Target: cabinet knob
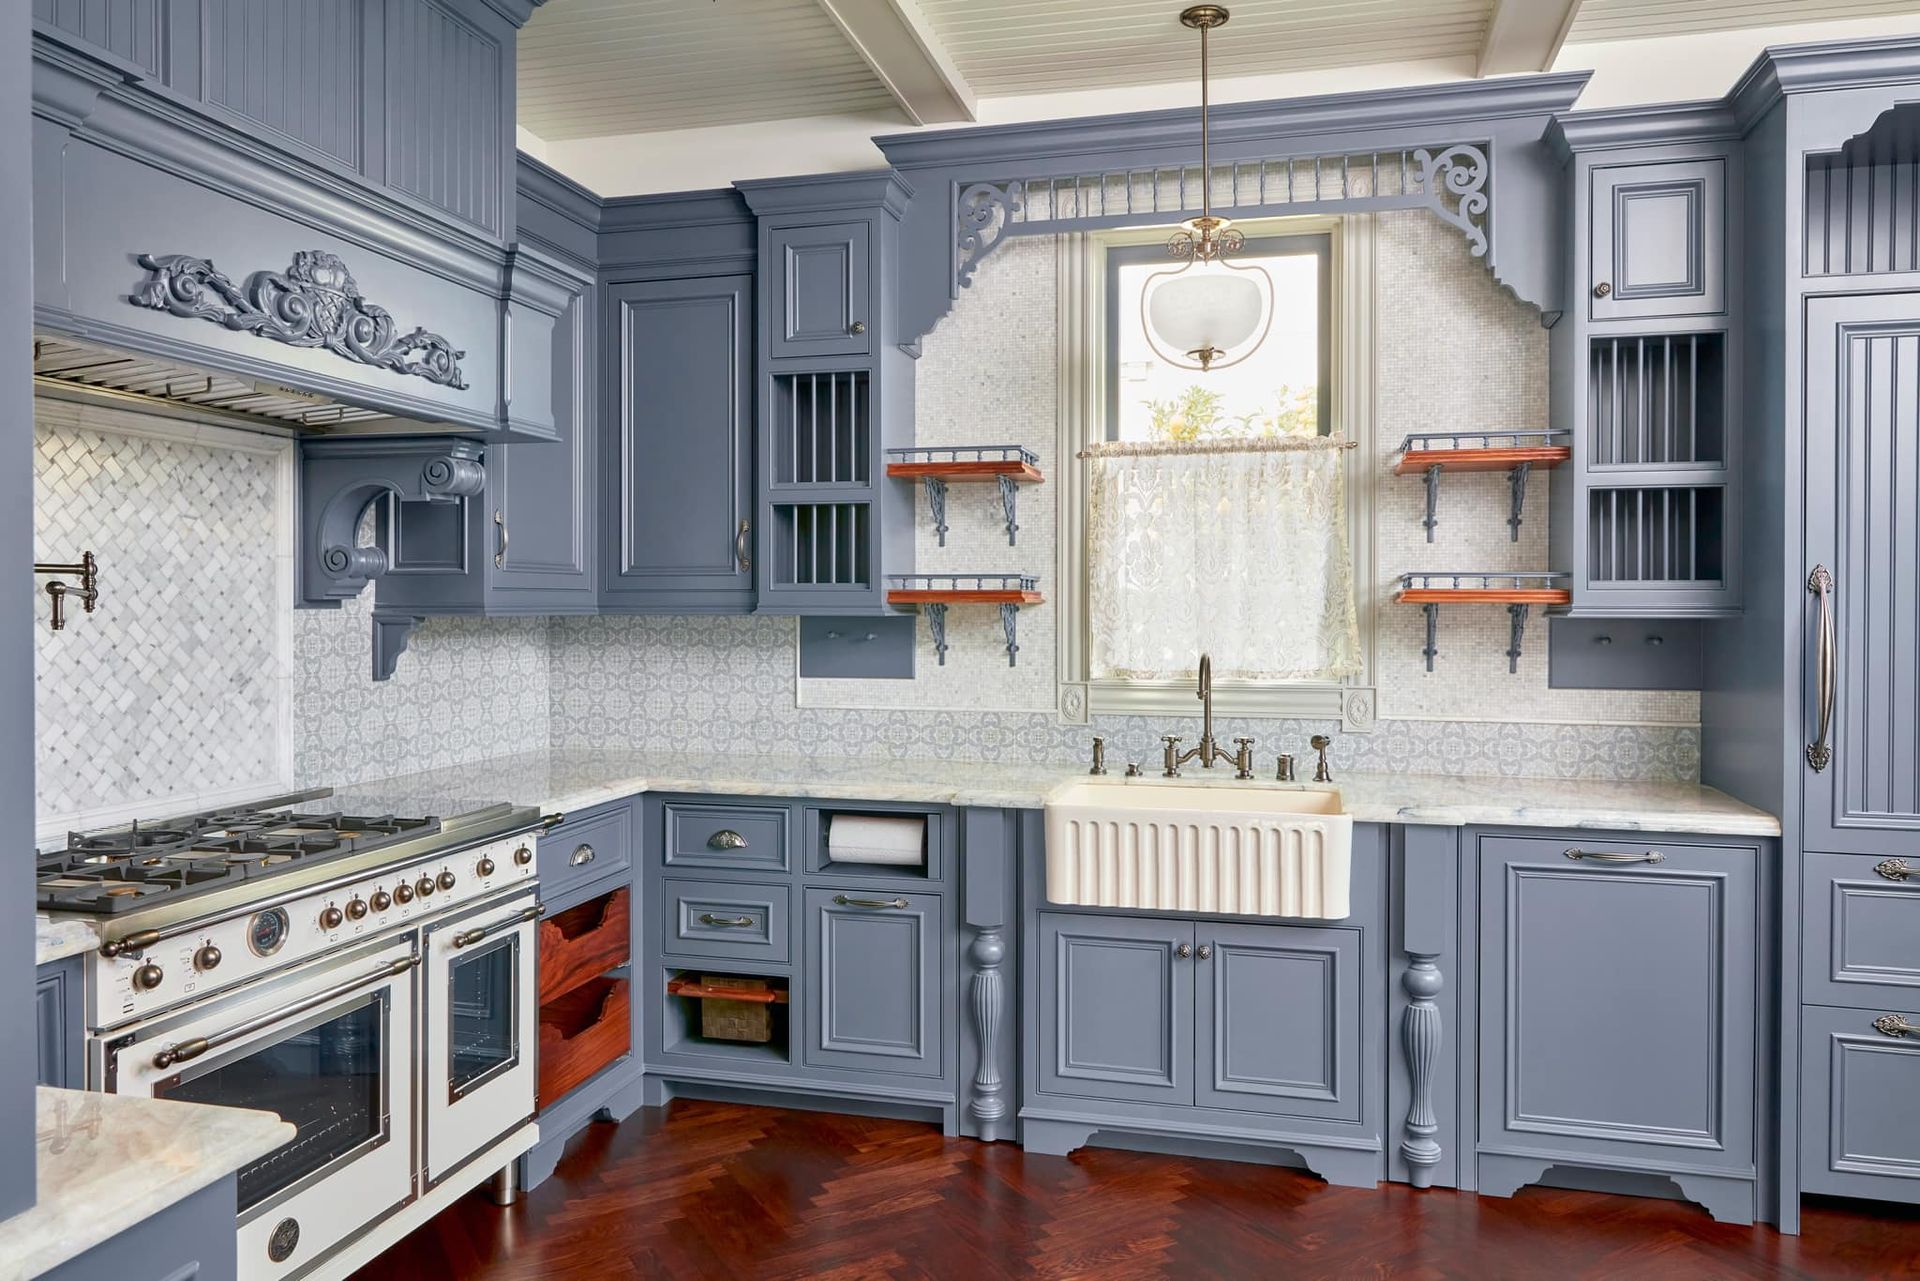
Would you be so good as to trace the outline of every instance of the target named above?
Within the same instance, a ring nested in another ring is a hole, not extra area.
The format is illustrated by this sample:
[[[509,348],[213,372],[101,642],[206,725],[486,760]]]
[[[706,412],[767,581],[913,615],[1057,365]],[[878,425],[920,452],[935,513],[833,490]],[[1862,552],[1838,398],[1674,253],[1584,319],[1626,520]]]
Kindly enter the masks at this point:
[[[864,321],[855,320],[849,326],[849,332],[854,335],[865,334],[867,326]]]
[[[1211,959],[1214,951],[1213,946],[1209,943],[1199,945],[1197,952],[1197,958],[1203,961]]]
[[[1175,955],[1181,959],[1190,959],[1194,954],[1194,950],[1192,945],[1185,942],[1180,942],[1175,949]]]
[[[1610,295],[1612,291],[1612,285],[1608,282],[1603,281],[1596,284],[1593,288],[1593,293],[1595,297],[1604,299]]]

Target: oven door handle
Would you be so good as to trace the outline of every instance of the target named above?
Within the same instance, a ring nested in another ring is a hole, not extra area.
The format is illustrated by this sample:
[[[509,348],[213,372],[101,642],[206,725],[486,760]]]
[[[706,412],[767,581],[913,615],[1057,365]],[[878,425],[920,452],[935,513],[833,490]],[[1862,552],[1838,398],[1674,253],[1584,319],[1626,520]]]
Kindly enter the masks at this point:
[[[462,932],[453,937],[452,944],[455,948],[465,948],[482,942],[496,931],[539,918],[544,910],[543,904],[534,903],[508,919]]]
[[[154,1067],[162,1071],[197,1058],[213,1049],[276,1023],[310,1011],[368,985],[405,974],[419,963],[418,953],[412,953],[381,966],[376,972],[363,975],[299,1001],[206,1037],[194,1038],[171,1045],[157,1053],[152,1060]]]

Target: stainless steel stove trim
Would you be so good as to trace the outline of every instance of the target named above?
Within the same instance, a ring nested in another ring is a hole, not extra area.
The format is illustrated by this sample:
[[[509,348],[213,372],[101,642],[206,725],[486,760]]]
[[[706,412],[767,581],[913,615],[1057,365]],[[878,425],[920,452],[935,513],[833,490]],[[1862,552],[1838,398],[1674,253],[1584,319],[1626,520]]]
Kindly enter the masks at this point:
[[[526,997],[516,980],[513,988],[509,1010],[509,1024],[512,1029],[507,1057],[472,1079],[457,1085],[450,1078],[446,1084],[449,1104],[457,1102],[518,1067],[523,1059],[519,1026],[522,1004]],[[506,950],[517,974],[521,936],[517,933],[494,940],[490,945],[460,956],[463,962],[476,962],[493,952]],[[453,1021],[457,1014],[449,997],[444,1000],[447,1008],[440,1014],[449,1042],[453,1039]],[[521,921],[538,918],[538,907],[536,903],[532,916],[523,916],[500,925],[518,925]],[[463,946],[459,937],[454,940],[456,948]]]
[[[362,987],[403,976],[420,965],[421,955],[417,949],[405,957],[384,965],[377,971],[359,976],[304,998],[293,1005],[259,1015],[213,1033],[169,1046],[154,1056],[153,1066],[162,1072],[179,1063],[196,1061],[209,1051],[216,1050],[233,1041],[273,1026],[285,1018],[324,1006]],[[291,967],[286,973],[296,973]]]
[[[87,913],[52,913],[63,918],[74,917],[98,925],[103,936],[98,949],[102,957],[137,956],[153,945],[212,924],[246,916],[351,883],[376,868],[397,867],[452,856],[474,846],[540,829],[542,821],[535,808],[500,805],[476,813],[430,835],[326,859],[274,875],[266,881],[256,880],[201,894],[157,900],[151,908],[136,909],[114,919]],[[259,887],[269,882],[276,887],[274,893],[261,895]]]

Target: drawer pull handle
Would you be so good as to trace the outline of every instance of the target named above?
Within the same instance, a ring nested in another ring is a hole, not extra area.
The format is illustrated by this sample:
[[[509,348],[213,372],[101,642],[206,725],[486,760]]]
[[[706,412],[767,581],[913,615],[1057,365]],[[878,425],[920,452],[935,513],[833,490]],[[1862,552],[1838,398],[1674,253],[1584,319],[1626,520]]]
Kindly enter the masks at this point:
[[[723,829],[712,834],[707,841],[708,847],[715,850],[740,850],[748,847],[748,840],[738,832],[730,829]]]
[[[1896,857],[1883,860],[1874,866],[1874,872],[1885,879],[1896,881],[1906,881],[1913,875],[1913,871],[1905,859]]]
[[[1837,633],[1833,607],[1834,579],[1825,565],[1816,565],[1807,581],[1807,589],[1816,596],[1818,605],[1815,677],[1818,700],[1817,729],[1813,739],[1806,747],[1806,758],[1811,769],[1817,773],[1826,770],[1832,759],[1831,733],[1836,693],[1837,667]]]
[[[1659,864],[1665,861],[1665,855],[1657,851],[1634,852],[1590,851],[1577,848],[1569,848],[1563,852],[1568,859],[1578,861],[1582,860],[1606,863],[1636,863]]]
[[[1880,1033],[1892,1037],[1920,1036],[1920,1026],[1907,1022],[1903,1016],[1890,1014],[1876,1018],[1873,1022],[1873,1027]]]
[[[911,905],[907,899],[899,897],[889,899],[857,898],[842,894],[834,896],[834,903],[841,906],[872,908],[906,909]]]
[[[570,857],[570,866],[580,866],[592,862],[596,857],[596,852],[590,844],[583,843],[575,848]]]
[[[746,928],[755,925],[754,918],[750,916],[728,917],[721,917],[708,913],[702,913],[698,918],[701,923],[708,926],[735,928]]]

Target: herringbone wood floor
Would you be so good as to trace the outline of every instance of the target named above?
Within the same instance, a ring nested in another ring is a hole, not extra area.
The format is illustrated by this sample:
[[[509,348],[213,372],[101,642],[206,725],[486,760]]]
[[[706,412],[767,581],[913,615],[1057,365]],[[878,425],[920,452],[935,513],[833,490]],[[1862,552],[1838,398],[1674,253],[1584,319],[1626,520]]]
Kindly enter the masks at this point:
[[[1360,1278],[1498,1280],[1506,1278],[1847,1278],[1920,1276],[1920,1213],[1837,1203],[1811,1208],[1800,1238],[1720,1224],[1687,1203],[1535,1188],[1506,1201],[1387,1184],[1373,1191],[1334,1188],[1294,1170],[1093,1149],[1065,1158],[1027,1156],[1011,1145],[948,1140],[921,1124],[677,1100],[664,1112],[645,1109],[620,1126],[596,1125],[574,1142],[553,1179],[507,1210],[470,1196],[363,1269],[355,1281],[689,1278],[965,1279],[1091,1277],[1105,1281]]]

